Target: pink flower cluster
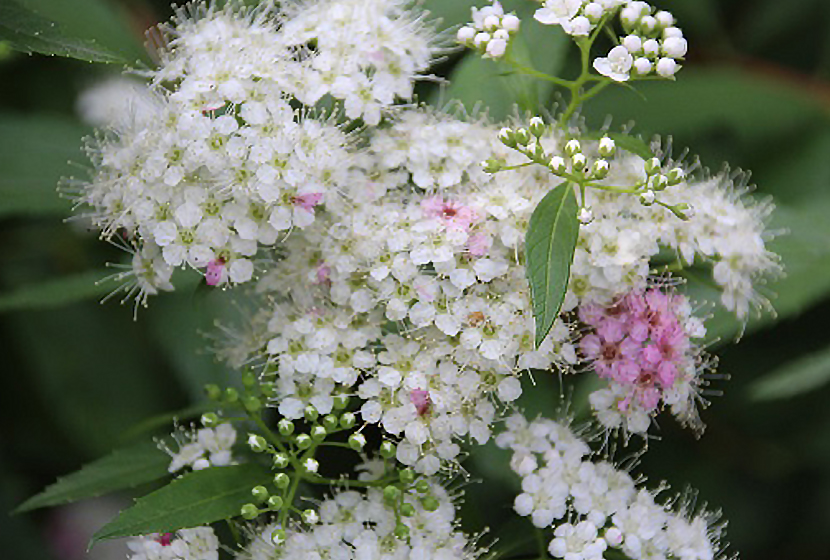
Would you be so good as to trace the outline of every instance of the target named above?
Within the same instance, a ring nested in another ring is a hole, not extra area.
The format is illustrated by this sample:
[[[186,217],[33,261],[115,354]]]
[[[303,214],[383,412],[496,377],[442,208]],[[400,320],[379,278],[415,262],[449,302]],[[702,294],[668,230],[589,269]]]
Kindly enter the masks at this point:
[[[634,402],[648,412],[656,409],[666,391],[672,389],[691,359],[694,364],[696,348],[691,342],[684,325],[682,309],[688,307],[686,297],[652,288],[641,292],[631,292],[609,307],[587,304],[577,310],[581,321],[593,328],[593,332],[581,338],[580,347],[585,357],[593,363],[594,370],[602,378],[610,380],[625,389],[625,397],[617,405],[622,413]]]
[[[465,206],[455,201],[445,200],[440,196],[436,195],[427,198],[421,202],[421,208],[426,216],[440,219],[446,228],[467,231],[473,223],[479,219],[479,215],[473,207]]]

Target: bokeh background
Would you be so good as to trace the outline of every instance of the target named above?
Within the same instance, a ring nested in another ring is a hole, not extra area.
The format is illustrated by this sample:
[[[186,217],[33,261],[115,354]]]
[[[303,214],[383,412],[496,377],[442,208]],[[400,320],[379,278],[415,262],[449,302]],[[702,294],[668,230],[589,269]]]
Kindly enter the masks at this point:
[[[697,502],[721,509],[728,522],[729,550],[749,559],[830,558],[830,251],[830,2],[819,0],[659,0],[658,7],[673,11],[690,42],[690,53],[676,83],[654,82],[607,90],[584,108],[583,116],[590,126],[628,127],[648,140],[654,133],[671,138],[675,154],[687,147],[707,168],[749,169],[757,196],[772,197],[778,207],[769,228],[779,234],[770,244],[782,257],[787,275],[764,287],[778,312],[751,319],[745,329],[713,306],[717,295],[693,274],[687,286],[710,318],[710,347],[728,378],[712,380],[711,406],[702,413],[709,429],[700,440],[666,420],[636,469],[656,484],[664,479],[676,489],[697,488]],[[60,177],[83,177],[87,170],[81,139],[92,132],[77,116],[76,99],[88,87],[121,71],[121,67],[13,52],[0,41],[0,372],[0,539],[3,559],[62,560],[84,559],[88,536],[129,501],[129,495],[15,516],[5,513],[52,481],[112,449],[135,441],[156,427],[167,432],[171,416],[199,402],[204,383],[227,380],[230,374],[209,354],[218,321],[226,325],[241,321],[249,304],[185,278],[175,293],[156,297],[134,322],[132,304],[98,303],[116,285],[96,282],[114,272],[103,264],[126,262],[125,254],[85,230],[83,222],[67,221],[72,203],[55,192]],[[450,86],[433,80],[419,85],[421,99],[439,106],[458,99],[470,112],[498,119],[538,106],[553,110],[559,97],[548,86],[511,74],[497,64],[454,51],[435,67],[435,76],[451,78]],[[143,49],[144,31],[173,13],[166,0],[14,0],[60,23],[62,27],[131,59],[151,63]],[[530,526],[509,511],[517,483],[507,469],[506,457],[491,446],[476,450],[465,465],[470,474],[464,516],[469,531],[490,530],[483,540],[499,538],[498,548],[523,553],[521,537]],[[546,72],[574,75],[575,51],[561,34],[532,22],[533,1],[504,1],[522,16],[526,39],[516,53]],[[534,385],[527,379],[522,405],[531,412],[557,414],[562,408],[561,395],[570,395],[568,410],[579,418],[585,415],[584,382],[536,373]],[[421,3],[448,27],[467,21],[470,0],[426,0]],[[123,544],[96,547],[88,558],[124,558]]]

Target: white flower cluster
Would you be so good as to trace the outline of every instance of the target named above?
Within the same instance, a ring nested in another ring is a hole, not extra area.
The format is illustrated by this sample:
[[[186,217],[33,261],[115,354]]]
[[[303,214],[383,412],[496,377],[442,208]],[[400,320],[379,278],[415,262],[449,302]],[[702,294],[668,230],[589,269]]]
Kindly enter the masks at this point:
[[[232,447],[236,440],[237,433],[230,423],[224,423],[214,428],[202,428],[191,434],[176,433],[179,449],[175,452],[164,448],[171,456],[171,462],[168,468],[169,473],[177,472],[186,467],[190,467],[194,470],[201,470],[213,466],[226,466],[232,464]]]
[[[402,560],[473,560],[482,554],[456,526],[455,508],[446,490],[436,482],[431,482],[430,493],[437,501],[437,509],[427,512],[416,495],[406,494],[404,501],[413,506],[413,515],[398,517],[408,530],[407,536],[403,538],[395,534],[397,521],[395,512],[385,500],[381,489],[371,488],[364,492],[342,490],[322,502],[319,507],[319,523],[304,529],[294,527],[286,531],[285,542],[274,544],[273,539],[275,524],[256,530],[250,544],[236,556],[236,560],[270,560],[308,558],[330,558],[340,560],[362,560],[386,558]]]
[[[252,340],[261,341],[255,352],[230,350],[236,360],[264,363],[277,374],[274,404],[288,418],[299,418],[308,404],[327,414],[337,393],[355,394],[362,400],[362,418],[401,438],[397,459],[430,475],[459,454],[457,438],[469,436],[480,444],[489,440],[498,402],[512,402],[522,393],[517,374],[526,369],[572,369],[578,362],[574,329],[562,317],[556,321],[550,335],[538,349],[533,346],[534,325],[523,265],[523,238],[533,209],[558,179],[539,166],[487,176],[475,163],[492,157],[516,157],[498,144],[478,140],[496,136],[496,129],[479,123],[464,123],[422,108],[404,111],[393,125],[371,136],[364,156],[353,163],[354,188],[366,188],[366,203],[331,210],[310,226],[286,241],[283,255],[259,286],[276,296],[276,304],[262,316]],[[677,251],[688,263],[699,257],[730,268],[729,281],[723,283],[729,307],[745,314],[752,291],[737,292],[776,265],[771,254],[764,248],[762,210],[745,204],[719,177],[699,181],[683,181],[659,193],[670,202],[691,201],[700,211],[684,222],[660,205],[644,206],[637,197],[589,189],[588,201],[594,209],[595,219],[581,228],[563,313],[585,305],[609,306],[622,296],[649,287],[650,261],[662,247]],[[687,391],[662,397],[685,422],[692,423],[700,363],[691,354],[677,380]],[[641,157],[620,151],[611,161],[606,179],[609,185],[637,185],[650,181]],[[549,134],[540,139],[549,153],[563,153],[564,140]],[[608,410],[619,405],[616,397],[597,402],[597,410]],[[691,335],[701,336],[699,321],[687,317]],[[585,143],[586,154],[598,151],[597,143]],[[721,201],[716,207],[705,200]]]
[[[500,447],[512,450],[511,468],[522,478],[522,493],[515,498],[514,509],[520,516],[528,516],[537,528],[555,528],[548,549],[553,558],[601,560],[607,548],[617,548],[633,560],[713,560],[719,553],[719,538],[723,527],[714,523],[716,516],[706,512],[692,513],[682,503],[676,512],[671,504],[661,505],[655,501],[656,494],[640,487],[628,472],[619,469],[609,462],[591,460],[591,448],[566,425],[547,419],[539,419],[529,422],[519,413],[507,419],[506,431],[497,436],[496,442]]]
[[[497,0],[491,5],[480,9],[473,7],[472,12],[473,23],[460,28],[457,33],[457,41],[468,47],[479,49],[486,58],[500,59],[505,53],[512,35],[518,31],[520,24],[519,18],[513,13],[505,14],[502,6]]]
[[[251,11],[234,2],[221,9],[214,3],[189,4],[179,10],[173,24],[162,27],[159,48],[160,68],[149,73],[154,90],[108,133],[91,140],[87,150],[94,167],[92,180],[81,186],[77,201],[92,208],[89,216],[105,238],[119,238],[134,248],[133,274],[140,303],[160,289],[171,289],[170,278],[174,268],[187,266],[203,271],[209,285],[247,282],[255,273],[253,260],[260,246],[271,246],[290,229],[306,227],[315,220],[316,208],[335,204],[348,190],[347,168],[354,155],[350,139],[332,117],[291,106],[294,99],[311,106],[327,93],[344,101],[346,115],[375,125],[398,98],[409,99],[414,78],[427,68],[435,51],[433,32],[395,0],[287,3],[283,8],[296,17],[287,22],[267,4]]]
[[[601,74],[609,77],[616,81],[627,81],[633,71],[636,78],[656,74],[664,78],[671,78],[681,68],[677,61],[685,57],[688,46],[681,29],[675,26],[675,20],[672,14],[666,11],[657,11],[646,2],[631,1],[620,12],[621,24],[627,35],[622,38],[621,44],[611,49],[607,57],[599,57],[594,60],[593,67]]]
[[[629,0],[542,0],[542,7],[536,11],[534,18],[541,23],[547,25],[558,25],[568,34],[575,37],[584,37],[589,35],[600,21],[608,15],[613,13],[622,5],[627,4]]]
[[[182,529],[174,533],[154,534],[130,538],[127,542],[130,553],[127,560],[219,560],[219,542],[211,527],[197,527],[190,529]]]

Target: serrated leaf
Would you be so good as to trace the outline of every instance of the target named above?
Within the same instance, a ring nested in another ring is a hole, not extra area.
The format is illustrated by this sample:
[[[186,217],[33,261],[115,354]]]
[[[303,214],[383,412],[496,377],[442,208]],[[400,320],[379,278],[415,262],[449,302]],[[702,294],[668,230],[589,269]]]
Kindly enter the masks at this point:
[[[39,309],[52,308],[98,297],[108,293],[114,289],[113,285],[100,281],[111,275],[112,271],[89,271],[31,285],[25,285],[13,291],[0,294],[0,313],[24,309]]]
[[[133,487],[159,479],[167,475],[171,457],[157,448],[155,442],[146,442],[141,444],[118,450],[107,456],[86,465],[76,472],[60,479],[40,493],[27,500],[16,509],[16,514],[40,508],[69,503],[106,494],[114,491]]]
[[[99,530],[92,538],[92,543],[107,539],[160,532],[172,532],[179,529],[203,525],[237,516],[242,506],[251,501],[251,490],[254,486],[266,483],[270,478],[270,471],[256,463],[224,467],[215,467],[189,473],[160,489],[137,500],[134,506],[124,511],[115,519]]]
[[[118,54],[92,40],[68,35],[58,23],[13,0],[0,0],[0,38],[8,42],[14,49],[29,53],[37,53],[75,58],[91,62],[124,62],[124,58]]]
[[[789,398],[820,388],[830,382],[830,347],[821,351],[808,354],[788,363],[757,380],[749,386],[749,394],[754,400],[765,401]]]
[[[566,182],[557,186],[543,198],[532,214],[526,236],[525,250],[527,275],[530,285],[536,329],[536,347],[540,345],[550,330],[558,314],[567,289],[571,265],[579,232],[576,195],[571,184]]]

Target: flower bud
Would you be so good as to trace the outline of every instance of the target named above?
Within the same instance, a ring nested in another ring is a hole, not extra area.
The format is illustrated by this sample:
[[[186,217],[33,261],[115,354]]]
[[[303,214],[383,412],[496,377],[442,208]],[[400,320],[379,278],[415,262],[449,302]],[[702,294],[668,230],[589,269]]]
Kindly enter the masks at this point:
[[[503,162],[496,158],[490,158],[482,162],[482,167],[484,172],[491,174],[499,172],[503,167]]]
[[[286,539],[286,535],[284,530],[280,529],[273,529],[271,536],[271,540],[274,545],[280,546],[284,543]]]
[[[672,207],[668,207],[669,209],[674,215],[683,220],[687,220],[692,218],[695,214],[694,208],[690,204],[684,203],[680,203]]]
[[[499,140],[506,146],[510,148],[515,148],[517,145],[515,133],[512,129],[505,127],[500,130],[498,134]]]
[[[319,468],[319,463],[316,459],[309,457],[302,462],[302,466],[305,472],[310,473],[317,473]]]
[[[640,36],[636,35],[627,35],[622,41],[622,45],[632,54],[638,53],[642,50],[642,46],[643,42]]]
[[[410,484],[414,481],[415,475],[414,471],[410,468],[405,468],[399,472],[399,479],[402,483],[406,484]]]
[[[401,490],[397,486],[391,485],[387,485],[383,490],[383,495],[385,500],[389,503],[395,503],[399,499],[401,494]]]
[[[386,440],[381,443],[379,450],[379,454],[385,459],[389,459],[395,456],[396,452],[396,448],[395,444],[390,441]]]
[[[606,158],[614,155],[616,151],[616,145],[613,139],[607,136],[603,136],[599,142],[598,150],[601,156]]]
[[[349,396],[344,394],[338,394],[333,396],[333,405],[335,409],[340,410],[345,409],[349,402]]]
[[[312,440],[319,443],[325,439],[328,434],[326,429],[323,426],[317,425],[311,428],[311,436]]]
[[[652,71],[653,67],[653,63],[647,58],[643,57],[639,57],[634,61],[633,65],[635,70],[638,75],[648,75]]]
[[[652,33],[656,29],[658,24],[656,18],[650,15],[646,15],[640,19],[639,25],[641,30],[642,30],[643,34],[648,35]]]
[[[273,382],[262,382],[260,385],[260,390],[262,394],[266,398],[273,398],[276,394],[276,384]]]
[[[410,531],[406,525],[402,523],[398,523],[394,530],[394,534],[398,539],[403,540],[407,539],[409,537]]]
[[[401,515],[405,517],[410,517],[414,515],[416,510],[412,504],[408,503],[403,503],[400,510]]]
[[[670,37],[665,39],[662,44],[662,52],[667,56],[671,58],[683,58],[687,52],[688,46],[687,41],[681,37]]]
[[[591,170],[591,174],[593,178],[599,180],[604,179],[608,175],[610,167],[607,161],[603,159],[600,159],[595,161],[592,165]]]
[[[532,135],[538,138],[544,134],[546,128],[543,119],[537,116],[535,116],[530,119],[529,124],[529,130]]]
[[[254,396],[249,396],[244,399],[243,403],[245,408],[248,412],[253,413],[258,412],[262,407],[262,403],[260,399]]]
[[[290,461],[288,456],[284,453],[276,453],[273,457],[273,466],[278,469],[284,469],[289,465]]]
[[[222,395],[221,389],[217,385],[213,384],[207,384],[204,389],[207,396],[209,400],[215,401],[219,400]]]
[[[278,423],[278,430],[281,435],[285,436],[289,436],[293,433],[295,428],[294,424],[290,420],[283,418]]]
[[[267,449],[267,441],[261,436],[254,434],[249,434],[247,442],[249,446],[253,451],[258,453],[263,452]]]
[[[623,539],[623,534],[617,527],[613,526],[606,530],[603,537],[609,546],[618,547],[622,545]]]
[[[251,492],[254,499],[259,503],[265,502],[269,497],[269,493],[267,489],[263,486],[255,486]]]
[[[664,190],[668,185],[668,180],[666,176],[661,174],[653,175],[649,180],[649,187],[655,191],[659,192]]]
[[[591,208],[584,207],[579,210],[578,219],[581,224],[586,225],[593,221],[594,217]]]
[[[505,53],[507,49],[507,39],[498,35],[502,34],[507,35],[506,31],[500,30],[494,34],[494,38],[487,44],[485,51],[487,56],[496,59],[501,58]]]
[[[669,172],[667,176],[670,187],[676,185],[682,182],[685,178],[685,173],[682,168],[674,168]]]
[[[275,486],[281,490],[285,489],[289,486],[290,482],[290,477],[285,473],[279,473],[274,476],[274,482]]]
[[[425,496],[421,501],[422,505],[426,511],[436,511],[440,505],[438,501],[435,497],[430,495],[431,496]]]
[[[587,159],[582,153],[578,153],[573,155],[572,160],[572,168],[577,171],[583,171],[587,165]]]
[[[665,78],[669,78],[673,77],[679,68],[676,62],[673,58],[664,58],[659,59],[657,63],[656,68],[657,74]]]
[[[305,419],[309,422],[313,422],[317,420],[319,413],[315,407],[311,405],[307,405],[304,410],[304,415]]]
[[[472,27],[468,26],[464,26],[459,29],[457,33],[457,40],[459,43],[466,44],[470,43],[474,38],[476,34],[476,30]]]
[[[567,165],[565,160],[560,156],[555,156],[551,158],[548,166],[553,173],[557,175],[564,174],[567,170]]]
[[[485,46],[490,41],[491,37],[489,33],[483,32],[479,32],[481,33],[477,33],[473,39],[473,45],[478,48]]]
[[[212,412],[204,413],[201,418],[201,422],[205,427],[212,428],[218,425],[220,422],[218,415]]]
[[[643,51],[646,56],[651,57],[655,57],[659,53],[660,45],[658,41],[653,39],[650,39],[643,42]]]
[[[252,503],[247,503],[240,508],[240,513],[243,518],[247,520],[252,520],[256,518],[259,514],[259,509]]]
[[[528,129],[523,128],[519,128],[515,133],[515,137],[516,141],[519,145],[527,146],[530,140],[530,135],[527,130]]]
[[[312,525],[318,523],[319,517],[316,511],[312,509],[307,509],[302,512],[302,518],[305,523]]]
[[[238,391],[234,388],[227,388],[224,393],[224,398],[226,402],[230,403],[234,403],[238,401],[239,395]]]
[[[591,2],[583,7],[583,12],[588,19],[595,23],[599,21],[602,17],[604,15],[605,11],[601,4],[595,2]]]
[[[298,448],[302,450],[305,450],[311,447],[313,441],[309,435],[305,434],[300,434],[295,437],[295,442]]]
[[[656,13],[654,17],[660,27],[664,28],[668,28],[674,25],[675,19],[673,15],[669,11],[661,10]]]
[[[653,157],[645,161],[645,171],[648,176],[654,175],[659,172],[661,167],[661,163],[659,159],[655,157]]]
[[[429,483],[423,478],[417,481],[415,485],[416,492],[423,494],[427,493],[430,489]]]
[[[512,14],[506,14],[502,19],[501,24],[502,28],[510,33],[514,33],[519,30],[520,24],[520,19],[516,15]]]
[[[256,384],[257,380],[257,376],[250,370],[246,370],[242,375],[242,384],[247,388],[251,388]]]
[[[566,143],[564,150],[566,154],[570,157],[572,157],[582,151],[581,145],[579,141],[574,138]]]
[[[349,447],[356,451],[361,451],[366,444],[366,439],[364,435],[359,433],[351,435],[348,439],[348,443]]]
[[[483,23],[483,28],[485,29],[492,30],[500,27],[500,18],[495,15],[490,15],[485,17]]]
[[[663,30],[663,39],[667,39],[671,37],[675,37],[682,38],[683,34],[682,30],[676,27],[669,27]]]
[[[338,426],[338,418],[331,414],[324,416],[322,422],[323,426],[328,431],[326,432],[331,432],[336,430]]]
[[[267,506],[273,511],[278,511],[283,508],[284,503],[283,499],[279,496],[270,496],[267,501]]]
[[[642,205],[647,206],[651,206],[655,202],[656,196],[653,190],[648,190],[640,194],[639,198]]]
[[[350,412],[346,412],[341,416],[340,420],[340,424],[341,428],[346,429],[351,429],[356,423],[356,416]]]

